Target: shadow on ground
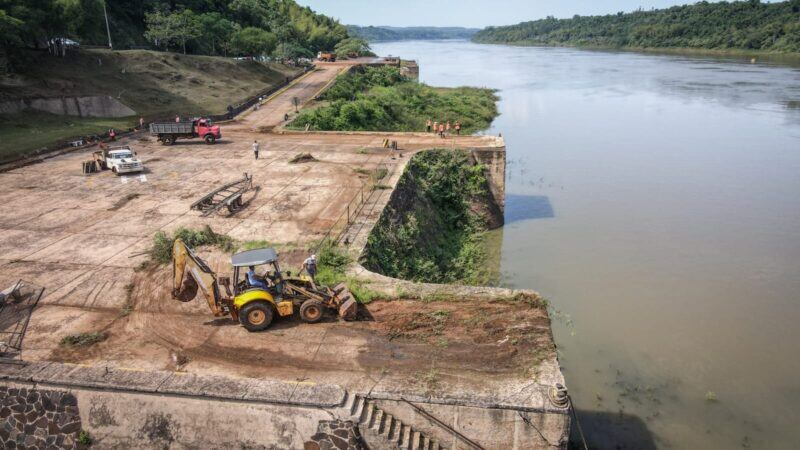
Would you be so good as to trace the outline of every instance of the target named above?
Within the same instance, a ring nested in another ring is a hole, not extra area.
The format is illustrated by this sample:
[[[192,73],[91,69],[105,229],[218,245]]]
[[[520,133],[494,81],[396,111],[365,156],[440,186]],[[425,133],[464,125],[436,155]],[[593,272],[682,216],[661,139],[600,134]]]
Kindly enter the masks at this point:
[[[522,195],[512,194],[506,196],[505,205],[505,224],[507,225],[519,221],[534,219],[553,218],[554,214],[553,208],[550,202],[549,197],[536,195]]]
[[[657,448],[654,435],[648,428],[645,422],[638,416],[616,412],[610,412],[577,410],[577,415],[589,449],[626,449],[649,450]],[[584,449],[577,426],[572,423],[569,449]]]

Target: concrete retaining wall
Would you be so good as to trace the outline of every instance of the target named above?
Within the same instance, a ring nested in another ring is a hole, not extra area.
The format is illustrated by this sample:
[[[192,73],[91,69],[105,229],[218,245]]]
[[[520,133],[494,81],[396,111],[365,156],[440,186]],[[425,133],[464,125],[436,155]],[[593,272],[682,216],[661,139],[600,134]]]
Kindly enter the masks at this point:
[[[505,196],[506,151],[505,146],[497,148],[491,148],[471,149],[471,154],[477,163],[487,166],[487,176],[492,194],[496,203],[502,212],[504,212]]]
[[[42,98],[24,99],[0,102],[0,113],[11,114],[31,109],[55,114],[82,117],[110,117],[115,118],[133,116],[136,112],[116,99],[109,96],[88,96],[83,97]]]
[[[0,394],[6,393],[0,413],[7,423],[0,422],[0,439],[29,440],[60,441],[61,447],[76,448],[78,432],[86,430],[96,445],[102,448],[160,447],[179,448],[222,448],[329,449],[391,448],[391,443],[371,429],[371,424],[360,424],[350,408],[355,398],[338,386],[158,371],[143,371],[44,362],[25,365],[0,365]],[[532,449],[564,446],[569,428],[568,409],[550,406],[543,398],[532,402],[534,410],[473,405],[460,402],[426,401],[411,397],[411,401],[442,422],[488,449]],[[373,398],[380,408],[450,449],[472,448],[455,434],[389,393],[386,398]]]

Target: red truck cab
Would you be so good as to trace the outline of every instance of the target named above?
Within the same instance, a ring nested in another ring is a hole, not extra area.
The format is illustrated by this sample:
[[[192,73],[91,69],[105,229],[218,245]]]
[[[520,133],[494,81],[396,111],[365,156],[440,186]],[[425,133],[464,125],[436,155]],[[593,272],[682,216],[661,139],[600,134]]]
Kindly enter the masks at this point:
[[[222,138],[220,128],[218,125],[214,125],[211,121],[205,118],[199,118],[194,121],[194,132],[196,136],[201,137],[208,143],[212,144],[216,140]]]

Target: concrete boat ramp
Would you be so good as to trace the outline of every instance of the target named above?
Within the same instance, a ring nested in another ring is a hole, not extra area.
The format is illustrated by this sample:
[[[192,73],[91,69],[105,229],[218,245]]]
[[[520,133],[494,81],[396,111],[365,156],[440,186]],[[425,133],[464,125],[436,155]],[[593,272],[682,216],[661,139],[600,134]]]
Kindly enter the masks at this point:
[[[306,103],[355,61],[321,65],[252,111],[222,125],[223,139],[213,146],[186,141],[167,148],[145,135],[132,135],[121,142],[133,146],[148,169],[142,175],[82,174],[79,167],[93,149],[78,150],[0,173],[0,200],[5,205],[0,220],[0,288],[22,279],[46,288],[30,318],[20,355],[0,366],[0,439],[7,445],[38,447],[81,447],[89,436],[97,448],[125,447],[326,449],[330,448],[507,449],[566,447],[570,424],[569,407],[544,304],[535,293],[491,288],[425,285],[393,280],[357,268],[359,275],[384,288],[398,286],[416,295],[393,301],[376,301],[364,307],[364,320],[346,323],[332,317],[313,325],[282,319],[264,333],[252,334],[229,319],[213,319],[202,300],[183,304],[170,300],[170,266],[141,268],[156,232],[207,226],[241,241],[262,240],[279,247],[285,268],[296,268],[312,244],[337,229],[358,254],[413,153],[441,147],[466,149],[489,167],[494,195],[502,197],[505,156],[503,139],[490,136],[439,137],[422,133],[301,133],[281,131],[285,114],[293,109],[294,97]],[[216,187],[241,178],[247,172],[260,188],[241,212],[203,217],[189,205]],[[101,332],[107,339],[88,347],[66,348],[59,343],[66,335]],[[367,190],[363,173],[380,168],[388,170],[382,182],[393,189]],[[229,271],[227,255],[211,249],[202,254],[218,273]],[[317,161],[292,165],[291,158],[301,152],[311,153]],[[434,316],[450,318],[437,329],[427,330]],[[261,143],[261,156],[255,161],[251,148],[254,139]],[[383,147],[386,140],[399,142],[397,153]]]

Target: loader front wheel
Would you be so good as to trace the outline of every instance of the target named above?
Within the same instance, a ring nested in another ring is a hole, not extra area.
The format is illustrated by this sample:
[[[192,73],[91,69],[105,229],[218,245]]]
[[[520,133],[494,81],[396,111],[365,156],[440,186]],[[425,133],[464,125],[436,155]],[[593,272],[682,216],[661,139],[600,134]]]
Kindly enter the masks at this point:
[[[258,301],[249,303],[246,305],[239,311],[238,316],[241,324],[250,332],[262,331],[268,328],[273,319],[273,311],[272,306],[265,302]]]
[[[319,301],[315,300],[306,300],[300,307],[299,313],[301,320],[307,323],[317,323],[322,319],[323,315],[323,306]]]

